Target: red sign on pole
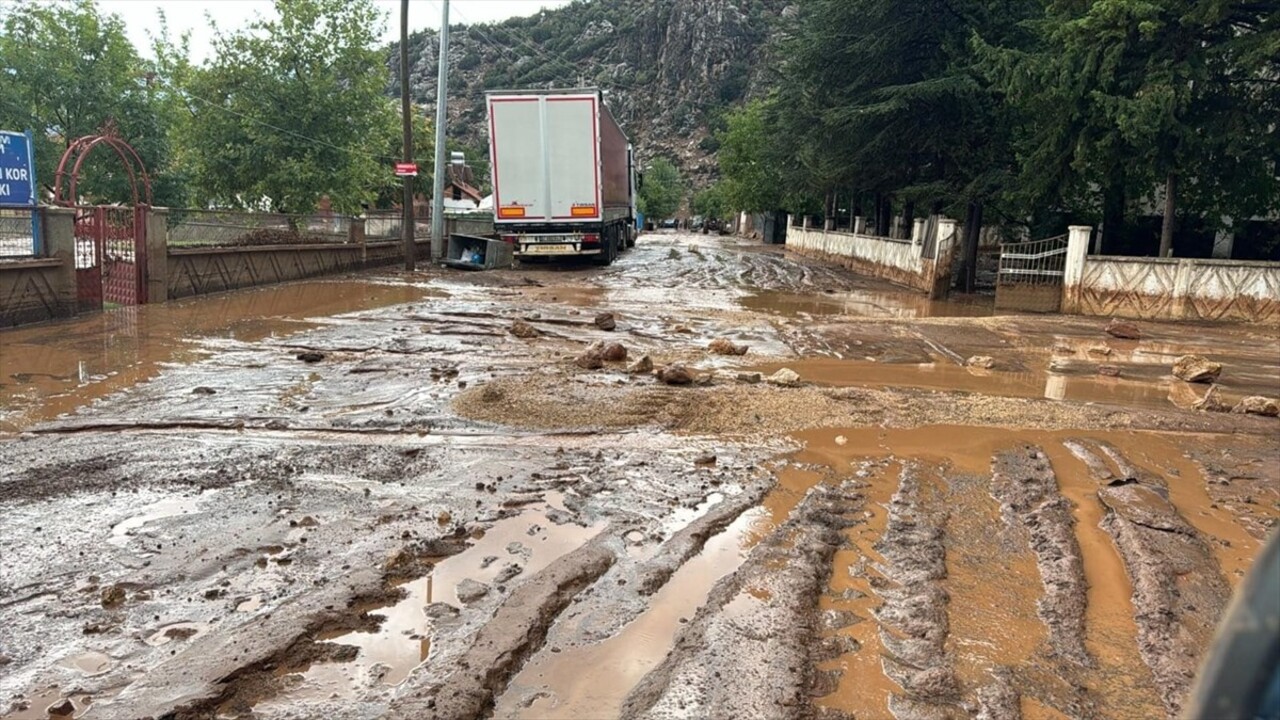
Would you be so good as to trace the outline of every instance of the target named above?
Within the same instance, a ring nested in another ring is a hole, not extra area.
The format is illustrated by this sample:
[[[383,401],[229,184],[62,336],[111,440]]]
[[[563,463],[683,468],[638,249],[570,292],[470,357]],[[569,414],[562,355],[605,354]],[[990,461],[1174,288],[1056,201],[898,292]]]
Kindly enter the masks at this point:
[[[418,173],[418,169],[416,163],[395,163],[395,175],[402,177],[415,177]]]

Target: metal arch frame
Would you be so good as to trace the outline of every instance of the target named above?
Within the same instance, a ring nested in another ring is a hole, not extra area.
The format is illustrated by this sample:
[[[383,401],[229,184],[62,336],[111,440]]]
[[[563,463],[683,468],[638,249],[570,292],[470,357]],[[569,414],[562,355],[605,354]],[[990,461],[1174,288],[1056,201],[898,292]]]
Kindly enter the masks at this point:
[[[76,139],[62,154],[55,177],[54,196],[54,204],[70,207],[76,206],[77,197],[76,193],[80,171],[84,161],[95,147],[104,143],[110,146],[116,153],[128,174],[134,206],[139,205],[138,178],[140,174],[145,192],[145,204],[149,206],[152,202],[152,191],[150,178],[143,162],[136,150],[127,142],[120,138],[112,124],[108,124],[99,134],[86,136]],[[68,175],[67,164],[74,157],[75,161],[71,168],[69,186],[67,199],[62,194],[64,177]]]

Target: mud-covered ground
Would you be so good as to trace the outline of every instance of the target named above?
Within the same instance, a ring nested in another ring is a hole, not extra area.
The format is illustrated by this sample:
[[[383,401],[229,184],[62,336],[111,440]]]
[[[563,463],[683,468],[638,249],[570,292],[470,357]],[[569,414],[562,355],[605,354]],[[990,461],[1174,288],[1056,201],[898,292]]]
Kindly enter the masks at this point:
[[[1274,328],[1141,323],[1141,341],[1103,334],[1104,319],[991,315],[989,298],[931,304],[912,293],[740,240],[652,233],[611,268],[539,266],[490,273],[380,273],[231,293],[0,334],[0,717],[179,718],[1057,718],[1175,717],[1225,604],[1280,515],[1280,419],[1193,410],[1208,388],[1172,379],[1173,359],[1194,352],[1224,363],[1218,402],[1280,393],[1280,342]],[[627,359],[581,363],[595,342],[622,344]],[[683,364],[690,384],[666,385],[642,364],[645,356],[658,372]],[[782,367],[800,376],[792,387],[764,380]],[[716,339],[748,348],[743,355],[710,352]],[[972,355],[992,358],[989,369],[966,364]]]

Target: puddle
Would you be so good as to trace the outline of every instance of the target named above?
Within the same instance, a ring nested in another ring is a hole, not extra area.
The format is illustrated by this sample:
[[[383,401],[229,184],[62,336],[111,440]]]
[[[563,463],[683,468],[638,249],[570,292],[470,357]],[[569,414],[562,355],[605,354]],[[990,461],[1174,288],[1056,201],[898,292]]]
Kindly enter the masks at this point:
[[[1084,403],[1089,402],[1156,407],[1170,407],[1171,381],[1142,381],[1123,378],[1066,375],[1042,372],[998,372],[941,363],[897,364],[830,358],[808,358],[760,365],[750,368],[768,375],[786,366],[798,373],[804,381],[835,387],[903,387],[976,393],[993,396],[1036,398]]]
[[[1,715],[1,720],[64,720],[86,716],[95,701],[115,694],[119,690],[96,696],[84,693],[73,693],[65,696],[57,686],[33,693],[25,700],[28,708]],[[65,701],[71,704],[71,713],[53,713],[48,710],[53,707],[62,705]],[[11,704],[6,699],[6,707]]]
[[[413,285],[384,283],[370,280],[304,281],[183,299],[161,304],[118,308],[69,320],[23,328],[0,330],[0,432],[13,431],[73,411],[93,400],[155,377],[165,363],[192,363],[207,354],[199,340],[223,338],[252,341],[295,333],[316,326],[306,319],[414,302],[439,292]]]
[[[965,317],[989,316],[993,314],[994,297],[975,297],[969,302],[947,301],[933,301],[915,292],[904,290],[900,293],[864,291],[853,291],[824,294],[764,291],[739,299],[742,308],[789,316],[840,316],[870,318]]]
[[[193,513],[204,498],[217,491],[210,490],[195,496],[166,498],[144,508],[143,512],[118,523],[112,527],[108,542],[117,547],[125,547],[138,531],[154,521]]]
[[[167,625],[159,629],[145,639],[146,644],[156,647],[168,644],[172,642],[183,642],[193,640],[208,632],[209,627],[206,623],[186,622]]]
[[[872,546],[884,534],[887,502],[897,487],[899,461],[914,460],[936,469],[921,488],[929,506],[950,508],[947,542],[948,644],[957,673],[969,688],[985,685],[995,665],[1034,668],[1042,662],[1047,632],[1035,608],[1044,591],[1033,553],[1021,547],[1013,554],[999,547],[995,531],[1005,526],[990,492],[990,462],[995,453],[1027,442],[1043,449],[1053,467],[1060,492],[1072,502],[1087,589],[1085,642],[1098,667],[1081,670],[1081,681],[1104,707],[1130,707],[1138,716],[1164,715],[1150,672],[1138,651],[1130,583],[1123,563],[1109,535],[1097,525],[1104,514],[1087,466],[1062,444],[1072,438],[1104,440],[1116,447],[1129,463],[1162,475],[1169,484],[1171,500],[1182,516],[1208,538],[1229,581],[1237,583],[1233,570],[1247,568],[1259,546],[1226,510],[1212,509],[1198,466],[1184,455],[1189,447],[1216,442],[1212,436],[1134,432],[1021,431],[978,427],[939,426],[909,429],[829,428],[793,434],[806,447],[793,462],[825,465],[847,475],[856,473],[862,461],[884,462],[865,474],[868,522],[845,532],[855,548],[837,551],[828,595],[820,601],[820,609],[848,609],[869,620],[841,630],[860,642],[861,649],[819,666],[821,670],[844,669],[837,691],[819,700],[820,704],[861,717],[886,717],[888,695],[902,691],[882,673],[878,628],[869,611],[880,603],[866,578],[850,574],[848,565],[864,555],[872,564],[882,560]],[[1060,717],[1053,709],[1031,698],[1023,702],[1027,717]],[[818,473],[807,469],[795,477],[797,492]]]
[[[93,676],[102,674],[110,670],[113,664],[112,659],[103,653],[95,651],[86,651],[59,660],[57,664],[62,667],[76,671],[86,676]]]
[[[517,563],[524,569],[508,583],[516,583],[535,574],[557,559],[583,545],[603,529],[603,525],[585,527],[573,524],[557,525],[546,517],[545,510],[559,501],[549,492],[546,504],[530,506],[525,513],[496,522],[464,552],[440,561],[430,574],[401,586],[406,592],[405,598],[391,606],[368,611],[385,618],[377,632],[354,632],[326,639],[334,643],[355,646],[361,652],[353,662],[314,665],[302,673],[297,687],[259,705],[263,708],[289,709],[297,701],[357,696],[359,690],[372,685],[395,686],[430,658],[432,621],[423,610],[433,602],[442,602],[458,607],[464,605],[457,596],[458,584],[468,579],[494,586],[498,575],[510,564]],[[486,597],[476,602],[487,602],[496,590],[491,589]],[[486,563],[486,558],[498,558]]]
[[[669,653],[683,620],[691,620],[716,582],[739,567],[747,552],[755,543],[769,515],[757,507],[738,517],[726,530],[710,538],[700,553],[681,566],[655,595],[644,612],[609,639],[596,644],[565,649],[559,653],[540,653],[514,677],[506,692],[497,701],[493,716],[504,718],[591,717],[616,717],[628,692]]]

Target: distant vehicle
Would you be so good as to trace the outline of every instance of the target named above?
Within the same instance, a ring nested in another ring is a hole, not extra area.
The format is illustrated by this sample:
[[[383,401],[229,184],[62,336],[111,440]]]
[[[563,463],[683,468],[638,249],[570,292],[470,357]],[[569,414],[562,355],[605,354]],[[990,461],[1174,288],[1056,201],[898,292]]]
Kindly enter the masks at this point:
[[[674,229],[678,228],[679,221],[674,218],[669,218],[662,221],[659,225],[660,228],[665,229]]]
[[[487,93],[493,180],[495,232],[513,247],[513,255],[520,258],[586,256],[602,266],[612,263],[619,253],[635,244],[636,184],[632,148],[595,88],[570,90],[498,91]]]

